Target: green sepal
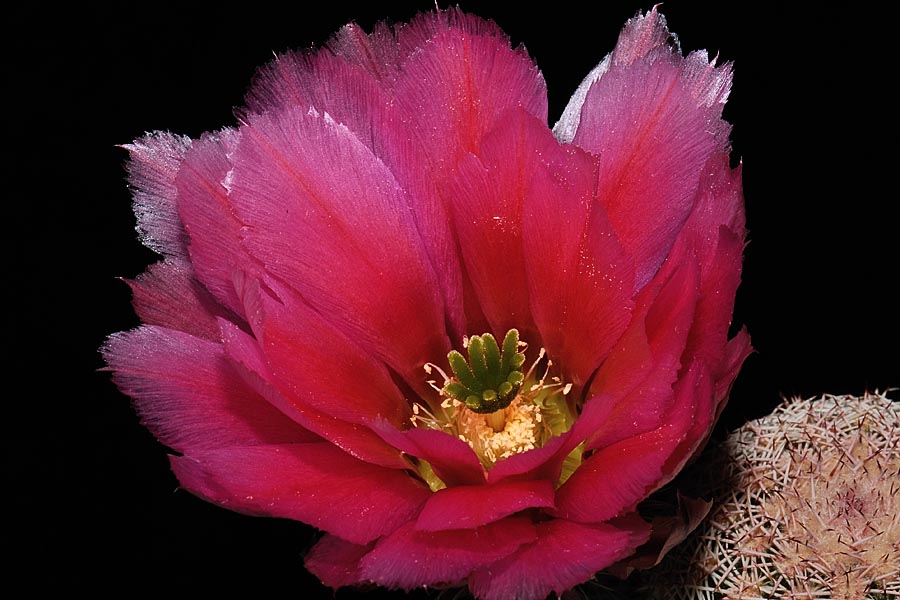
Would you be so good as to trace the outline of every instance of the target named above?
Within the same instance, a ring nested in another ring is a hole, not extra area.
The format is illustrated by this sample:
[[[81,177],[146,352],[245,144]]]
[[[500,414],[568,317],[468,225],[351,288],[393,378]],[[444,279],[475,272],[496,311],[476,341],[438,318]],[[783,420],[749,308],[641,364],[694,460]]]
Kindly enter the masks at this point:
[[[421,477],[429,487],[432,492],[436,492],[447,487],[445,483],[435,474],[431,465],[426,461],[418,458],[417,463],[417,469]]]
[[[563,485],[581,464],[585,444],[583,441],[564,459],[560,473],[560,477],[556,487],[558,488]]]

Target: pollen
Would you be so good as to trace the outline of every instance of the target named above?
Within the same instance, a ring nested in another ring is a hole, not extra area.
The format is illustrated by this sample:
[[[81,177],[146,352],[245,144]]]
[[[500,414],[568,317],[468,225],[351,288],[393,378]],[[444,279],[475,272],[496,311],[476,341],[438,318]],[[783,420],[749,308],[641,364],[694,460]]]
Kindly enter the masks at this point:
[[[539,405],[528,402],[518,395],[504,410],[489,414],[481,414],[468,409],[458,401],[456,417],[460,438],[467,442],[481,459],[485,466],[491,466],[501,459],[536,448],[542,436],[542,415]],[[495,427],[498,413],[502,416],[502,422],[499,427]]]

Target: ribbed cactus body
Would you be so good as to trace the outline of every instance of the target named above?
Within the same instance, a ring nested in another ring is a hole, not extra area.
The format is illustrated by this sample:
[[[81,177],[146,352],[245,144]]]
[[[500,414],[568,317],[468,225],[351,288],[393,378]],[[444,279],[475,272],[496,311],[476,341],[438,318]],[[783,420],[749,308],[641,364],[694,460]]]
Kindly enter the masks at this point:
[[[707,522],[650,574],[647,586],[651,597],[695,600],[718,599],[900,599],[900,405],[879,393],[859,397],[833,396],[787,402],[768,416],[748,423],[731,434],[722,446],[711,448],[697,472],[713,473],[716,483],[708,489],[718,500]]]

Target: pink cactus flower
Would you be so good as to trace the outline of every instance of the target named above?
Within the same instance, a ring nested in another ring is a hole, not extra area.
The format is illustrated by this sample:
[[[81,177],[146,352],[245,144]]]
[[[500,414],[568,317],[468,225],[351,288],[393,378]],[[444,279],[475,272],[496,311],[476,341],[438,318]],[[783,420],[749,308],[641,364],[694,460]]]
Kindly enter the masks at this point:
[[[242,513],[297,519],[326,532],[306,557],[306,567],[331,588],[371,583],[395,589],[466,585],[478,599],[539,599],[589,580],[596,572],[646,553],[655,526],[638,515],[637,505],[674,477],[707,438],[751,344],[745,330],[727,339],[746,237],[740,171],[729,167],[729,126],[720,115],[731,85],[731,67],[710,62],[705,52],[681,53],[656,9],[627,22],[615,49],[585,78],[552,131],[547,125],[546,85],[537,66],[492,23],[454,10],[423,14],[404,26],[378,26],[370,35],[348,24],[319,52],[282,55],[258,74],[236,126],[193,139],[152,133],[128,146],[138,225],[145,243],[164,258],[131,283],[142,327],[113,335],[103,349],[109,368],[149,429],[174,452],[170,463],[182,487],[203,499]]]

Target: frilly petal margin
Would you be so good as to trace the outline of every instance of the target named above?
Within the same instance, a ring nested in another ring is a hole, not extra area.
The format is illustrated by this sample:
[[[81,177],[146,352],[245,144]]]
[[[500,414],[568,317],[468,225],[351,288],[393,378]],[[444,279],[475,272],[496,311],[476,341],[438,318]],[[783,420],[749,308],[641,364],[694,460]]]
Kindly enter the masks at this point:
[[[410,520],[430,494],[429,489],[403,471],[384,468],[357,460],[328,442],[315,443],[233,447],[194,453],[189,456],[171,458],[172,468],[184,488],[208,501],[241,513],[288,518],[306,522],[356,544],[364,544],[390,533]]]
[[[124,146],[130,155],[128,165],[129,183],[133,190],[134,200],[134,211],[137,218],[137,229],[144,244],[149,248],[167,257],[187,258],[187,236],[177,210],[175,183],[182,161],[192,145],[192,140],[186,136],[179,136],[164,132],[155,132]]]
[[[212,341],[218,341],[220,337],[217,319],[223,317],[238,322],[239,318],[218,303],[205,287],[196,279],[191,262],[174,256],[150,266],[143,274],[139,275],[133,280],[126,280],[132,291],[132,302],[135,312],[144,324],[160,326],[185,332]]]
[[[225,447],[316,441],[315,436],[270,405],[244,382],[225,355],[222,345],[178,331],[155,326],[144,326],[135,330],[113,335],[103,348],[104,357],[117,385],[131,396],[144,425],[163,443],[176,451],[186,453],[207,451]]]
[[[609,54],[585,77],[568,103],[561,117],[553,129],[554,134],[562,143],[571,143],[579,128],[582,108],[590,88],[607,72],[614,60],[617,65],[628,65],[636,59],[646,55],[652,50],[670,43],[677,46],[677,38],[668,31],[664,16],[657,12],[655,5],[647,15],[640,14],[626,22],[620,34],[619,39],[613,52]]]
[[[179,214],[190,237],[189,248],[191,261],[198,278],[217,299],[236,314],[244,317],[243,304],[235,287],[234,277],[237,272],[258,275],[261,271],[260,265],[242,247],[241,232],[245,225],[236,214],[226,185],[232,165],[228,157],[238,143],[240,132],[227,128],[216,134],[206,134],[194,143],[186,155],[175,181]]]
[[[705,52],[694,52],[686,57],[665,42],[670,38],[665,21],[653,8],[649,14],[636,17],[624,28],[607,68],[590,86],[579,109],[578,125],[571,143],[602,157],[597,183],[598,194],[623,245],[635,261],[637,284],[641,287],[655,274],[691,211],[702,170],[711,156],[727,150],[730,126],[719,117],[731,86],[731,65],[716,67],[708,61]],[[566,111],[571,114],[576,110],[574,106]]]

